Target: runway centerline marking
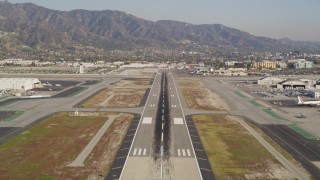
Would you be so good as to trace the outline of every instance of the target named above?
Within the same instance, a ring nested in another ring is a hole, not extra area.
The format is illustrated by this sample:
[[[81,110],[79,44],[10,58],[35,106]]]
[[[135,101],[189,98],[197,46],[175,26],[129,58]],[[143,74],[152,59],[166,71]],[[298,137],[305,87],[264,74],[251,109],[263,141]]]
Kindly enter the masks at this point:
[[[161,142],[163,142],[163,132],[161,135]]]
[[[163,146],[161,146],[161,158],[163,155]]]

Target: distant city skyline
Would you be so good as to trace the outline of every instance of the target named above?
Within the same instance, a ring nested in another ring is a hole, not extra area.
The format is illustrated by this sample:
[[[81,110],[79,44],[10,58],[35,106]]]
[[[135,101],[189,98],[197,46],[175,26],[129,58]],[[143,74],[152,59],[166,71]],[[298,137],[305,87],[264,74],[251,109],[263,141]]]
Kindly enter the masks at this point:
[[[189,0],[164,0],[160,1],[144,0],[92,0],[88,1],[78,0],[70,0],[66,1],[60,0],[49,1],[39,0],[8,0],[12,3],[24,3],[29,2],[51,9],[66,11],[77,9],[96,10],[118,10],[135,16],[147,20],[155,21],[160,20],[172,20],[185,22],[193,24],[222,24],[229,27],[239,29],[247,32],[256,36],[263,36],[277,39],[282,38],[289,38],[293,40],[306,41],[320,41],[320,0],[308,0],[306,1],[298,0],[208,0],[195,1]]]

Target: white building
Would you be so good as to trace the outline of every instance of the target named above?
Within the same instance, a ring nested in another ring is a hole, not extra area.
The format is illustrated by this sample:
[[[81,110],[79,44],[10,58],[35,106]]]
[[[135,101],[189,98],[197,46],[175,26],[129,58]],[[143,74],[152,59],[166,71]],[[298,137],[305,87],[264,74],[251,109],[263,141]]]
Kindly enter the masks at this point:
[[[314,67],[314,63],[311,61],[299,61],[295,63],[294,64],[295,68],[298,69],[313,68]]]
[[[307,61],[304,59],[292,59],[287,61],[289,62],[287,63],[294,63]]]
[[[225,64],[227,66],[233,66],[237,63],[239,62],[237,61],[226,61]]]
[[[0,78],[0,90],[29,90],[34,88],[38,85],[42,83],[36,78]]]
[[[84,66],[82,65],[80,65],[80,74],[83,74],[84,72]]]
[[[5,59],[1,61],[0,60],[0,64],[10,64],[17,65],[26,66],[34,64],[32,63],[36,64],[40,61],[38,60],[31,60],[15,59]]]
[[[285,80],[280,78],[274,77],[265,77],[265,78],[258,80],[258,85],[271,85],[269,86],[273,85],[277,85],[279,83],[284,81]]]

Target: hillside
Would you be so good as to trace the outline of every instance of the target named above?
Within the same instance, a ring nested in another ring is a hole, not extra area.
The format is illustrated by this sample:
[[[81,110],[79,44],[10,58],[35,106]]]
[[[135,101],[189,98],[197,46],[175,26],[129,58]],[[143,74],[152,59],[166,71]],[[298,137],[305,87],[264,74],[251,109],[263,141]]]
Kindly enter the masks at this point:
[[[108,10],[102,11],[89,11],[85,10],[61,11],[52,10],[29,3],[21,4],[13,4],[6,2],[0,2],[0,31],[5,32],[14,32],[16,35],[13,40],[16,44],[25,45],[34,48],[60,48],[82,44],[80,45],[92,46],[105,49],[130,49],[142,47],[162,47],[175,48],[182,44],[197,44],[201,46],[219,47],[243,50],[268,51],[281,51],[299,49],[299,44],[282,41],[264,37],[257,37],[245,32],[219,24],[205,25],[194,25],[186,23],[173,21],[159,21],[155,22],[149,21],[118,11],[112,11]],[[320,50],[316,48],[312,50]]]

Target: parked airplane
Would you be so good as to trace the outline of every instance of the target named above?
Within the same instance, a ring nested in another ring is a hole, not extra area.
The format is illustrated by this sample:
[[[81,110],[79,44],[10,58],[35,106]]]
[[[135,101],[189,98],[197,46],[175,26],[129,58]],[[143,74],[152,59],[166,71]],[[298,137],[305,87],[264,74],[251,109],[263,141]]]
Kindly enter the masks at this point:
[[[320,105],[320,101],[303,101],[300,97],[299,95],[298,97],[298,105],[310,105],[311,106],[316,105]]]

